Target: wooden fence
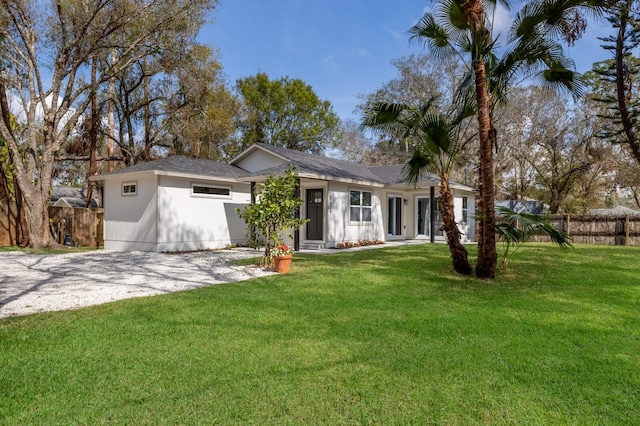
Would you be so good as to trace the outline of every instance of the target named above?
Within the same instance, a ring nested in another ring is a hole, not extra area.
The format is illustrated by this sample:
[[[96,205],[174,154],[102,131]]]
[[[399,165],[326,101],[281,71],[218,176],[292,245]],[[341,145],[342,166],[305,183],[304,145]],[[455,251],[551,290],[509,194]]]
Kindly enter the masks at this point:
[[[570,236],[573,243],[580,243],[606,245],[640,245],[640,216],[628,216],[576,215],[551,215],[551,221],[557,229],[563,230]],[[549,241],[549,237],[544,237],[538,236],[531,239],[534,241]]]
[[[103,240],[104,216],[103,209],[95,209],[60,207],[49,206],[49,211],[52,227],[57,236],[60,243],[75,246],[90,247],[94,247],[103,245]],[[5,200],[0,200],[0,246],[16,245],[15,238],[17,218],[17,207],[15,202],[8,202]]]
[[[17,206],[15,202],[7,202],[6,200],[0,199],[0,246],[7,246],[16,245],[16,232],[18,220],[17,215]]]

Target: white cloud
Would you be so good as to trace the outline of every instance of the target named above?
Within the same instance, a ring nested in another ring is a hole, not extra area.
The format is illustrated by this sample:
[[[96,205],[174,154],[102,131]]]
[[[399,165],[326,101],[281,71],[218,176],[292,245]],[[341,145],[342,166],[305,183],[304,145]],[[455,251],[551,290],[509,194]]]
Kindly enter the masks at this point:
[[[329,51],[322,59],[323,64],[326,66],[332,67],[336,67],[337,65],[335,56],[333,52]]]
[[[366,49],[362,48],[352,48],[351,51],[355,56],[362,57],[366,57],[370,56],[370,52]]]
[[[9,107],[11,111],[16,117],[19,123],[27,124],[27,112],[30,104],[24,105],[21,99],[16,95],[11,92],[8,96]],[[36,110],[35,112],[37,125],[42,125],[44,117],[44,110],[39,100],[36,100]],[[60,119],[56,130],[59,131],[69,120],[76,111],[74,108],[70,108],[64,116]],[[48,107],[52,106],[53,95],[50,94],[45,100]],[[81,115],[76,124],[76,127],[82,123],[83,118]],[[59,97],[57,101],[59,107],[62,103],[63,99]]]
[[[504,43],[515,16],[515,11],[510,11],[506,9],[498,2],[496,2],[496,8],[492,7],[490,2],[488,5],[486,12],[490,20],[493,24],[493,37],[499,37],[501,42]]]
[[[384,31],[388,33],[394,40],[400,40],[404,39],[404,35],[395,30],[385,25],[386,26],[383,26]]]

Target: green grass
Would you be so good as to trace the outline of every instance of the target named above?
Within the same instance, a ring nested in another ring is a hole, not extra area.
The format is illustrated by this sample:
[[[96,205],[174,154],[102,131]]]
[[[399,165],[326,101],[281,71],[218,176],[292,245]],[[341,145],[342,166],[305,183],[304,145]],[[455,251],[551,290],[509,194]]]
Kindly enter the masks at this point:
[[[72,252],[76,252],[93,251],[97,249],[94,247],[74,247],[54,248],[50,247],[41,249],[34,249],[22,247],[14,246],[0,246],[0,253],[13,252],[21,252],[29,254],[63,254]]]
[[[77,311],[41,314],[0,320],[0,424],[37,424],[398,424],[637,424],[640,419],[640,275],[637,268],[640,248],[578,246],[568,251],[545,245],[524,246],[511,260],[509,272],[500,272],[494,283],[453,275],[446,245],[425,245],[311,256],[297,254],[290,274],[154,297],[127,300]]]

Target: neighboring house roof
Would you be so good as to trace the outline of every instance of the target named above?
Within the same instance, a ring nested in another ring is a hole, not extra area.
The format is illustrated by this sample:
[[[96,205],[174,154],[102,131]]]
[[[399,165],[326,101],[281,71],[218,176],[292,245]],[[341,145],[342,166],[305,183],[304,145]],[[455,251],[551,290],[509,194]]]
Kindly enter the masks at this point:
[[[56,207],[86,208],[86,188],[78,187],[53,187],[50,199],[50,204]],[[97,191],[94,191],[92,198],[91,207],[96,208],[100,206],[100,201],[97,195]]]
[[[538,201],[524,201],[507,200],[503,201],[496,201],[494,204],[495,207],[505,207],[509,209],[518,213],[541,214],[545,214],[548,210],[548,206],[542,202]]]
[[[112,176],[122,175],[135,173],[148,172],[156,174],[166,174],[208,178],[231,179],[241,178],[249,176],[247,172],[235,166],[224,163],[209,160],[197,159],[181,156],[170,156],[165,158],[137,164],[127,168],[120,169],[93,177],[94,180],[100,180]]]
[[[640,216],[640,211],[635,210],[627,207],[622,206],[618,206],[614,208],[596,209],[590,209],[588,213],[592,215],[605,216],[622,216],[626,215],[635,216]]]

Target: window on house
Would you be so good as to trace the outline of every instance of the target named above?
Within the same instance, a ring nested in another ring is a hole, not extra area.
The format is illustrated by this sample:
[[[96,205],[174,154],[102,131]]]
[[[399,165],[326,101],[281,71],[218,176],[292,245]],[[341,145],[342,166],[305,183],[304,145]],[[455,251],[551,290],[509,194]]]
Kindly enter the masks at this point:
[[[462,223],[467,223],[468,221],[468,197],[464,196],[462,198]]]
[[[227,187],[223,187],[213,186],[198,184],[192,184],[192,195],[211,196],[219,196],[228,197],[231,193],[231,189]]]
[[[350,222],[372,222],[372,193],[367,191],[358,191],[352,190],[350,193]]]
[[[137,195],[137,183],[135,182],[124,182],[122,185],[122,195]]]

